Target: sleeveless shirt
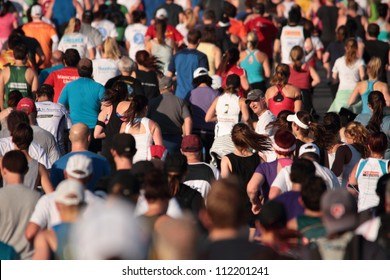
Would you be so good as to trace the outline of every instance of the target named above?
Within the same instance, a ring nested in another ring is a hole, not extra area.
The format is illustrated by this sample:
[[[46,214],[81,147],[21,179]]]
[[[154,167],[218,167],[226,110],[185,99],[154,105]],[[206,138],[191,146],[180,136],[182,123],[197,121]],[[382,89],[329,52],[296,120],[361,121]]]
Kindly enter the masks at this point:
[[[231,131],[234,125],[239,122],[240,109],[239,102],[240,97],[234,94],[225,93],[219,97],[217,103],[216,107],[217,123],[215,127],[215,136],[218,137],[231,134]]]
[[[388,173],[389,160],[370,158],[366,159],[361,159],[358,164],[356,175],[355,174],[358,184],[359,191],[358,202],[358,212],[360,212],[376,206],[379,204],[379,198],[376,193],[376,189],[377,183],[380,177]]]
[[[362,114],[371,114],[370,110],[368,106],[368,96],[371,91],[373,91],[374,84],[378,81],[376,80],[367,80],[367,90],[361,95],[362,105]]]
[[[269,110],[273,113],[274,116],[278,116],[279,113],[284,110],[288,110],[294,112],[294,107],[295,99],[288,97],[283,93],[283,89],[281,86],[277,86],[278,91],[284,99],[280,100],[275,100],[277,93],[272,97],[268,99],[268,106]]]
[[[251,84],[260,82],[264,81],[263,69],[263,65],[257,60],[256,55],[259,51],[257,50],[252,51],[246,50],[247,55],[245,59],[240,63],[240,67],[241,67],[246,70],[248,82]]]
[[[25,77],[25,74],[28,68],[27,66],[9,66],[10,70],[10,76],[8,81],[4,86],[4,108],[7,108],[8,106],[7,104],[9,93],[10,92],[14,90],[18,90],[22,93],[23,97],[31,97],[31,86],[27,81]]]
[[[149,127],[150,119],[144,117],[139,120],[141,126],[142,125],[145,129],[145,133],[139,134],[132,134],[136,141],[136,147],[137,151],[133,159],[133,163],[144,160],[148,160],[148,156],[149,148],[153,143],[153,139],[152,134]],[[125,133],[129,133],[131,126],[130,122],[126,124]]]

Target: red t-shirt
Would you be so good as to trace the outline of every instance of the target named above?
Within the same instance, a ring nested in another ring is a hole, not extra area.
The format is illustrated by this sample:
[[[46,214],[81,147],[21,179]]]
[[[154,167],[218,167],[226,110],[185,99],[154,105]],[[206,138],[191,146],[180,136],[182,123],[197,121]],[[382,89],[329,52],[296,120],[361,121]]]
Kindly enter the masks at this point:
[[[47,84],[53,86],[54,90],[54,98],[53,102],[57,103],[60,96],[62,90],[65,86],[68,83],[79,78],[79,76],[77,68],[69,67],[67,67],[51,72],[43,84]]]
[[[297,87],[302,90],[309,90],[311,83],[310,85],[311,78],[310,74],[309,65],[305,64],[301,71],[296,71],[291,65],[290,68],[290,74],[288,82],[288,84],[290,84]]]
[[[184,37],[180,34],[174,26],[168,25],[167,26],[165,34],[165,37],[170,39],[176,42],[177,43],[183,40]],[[148,36],[153,39],[154,38],[157,36],[156,33],[155,25],[150,25],[147,30],[145,36],[145,37],[149,37]]]
[[[277,29],[271,21],[263,17],[259,16],[249,21],[245,25],[247,32],[256,32],[258,39],[258,49],[267,54],[268,58],[272,59],[273,55],[273,43],[276,38],[278,33]]]

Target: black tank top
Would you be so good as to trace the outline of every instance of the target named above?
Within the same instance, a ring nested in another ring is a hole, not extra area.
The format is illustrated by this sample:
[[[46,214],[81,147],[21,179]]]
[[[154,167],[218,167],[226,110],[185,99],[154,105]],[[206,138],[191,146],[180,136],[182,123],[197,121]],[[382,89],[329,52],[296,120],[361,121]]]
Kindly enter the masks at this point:
[[[113,136],[119,133],[121,125],[122,125],[122,121],[118,116],[116,112],[118,104],[112,104],[113,108],[109,119],[104,129],[106,136],[102,141],[102,149],[101,154],[105,157],[111,162],[112,158],[110,150],[112,146],[112,140]]]

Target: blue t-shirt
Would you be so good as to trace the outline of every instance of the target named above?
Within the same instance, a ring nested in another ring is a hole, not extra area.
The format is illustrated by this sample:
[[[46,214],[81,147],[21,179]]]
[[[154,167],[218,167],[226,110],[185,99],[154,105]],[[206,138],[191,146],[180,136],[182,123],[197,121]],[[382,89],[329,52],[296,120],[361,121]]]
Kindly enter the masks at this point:
[[[64,88],[61,93],[58,102],[69,108],[70,114],[71,119],[73,124],[78,123],[85,123],[91,130],[95,127],[99,112],[100,112],[101,102],[104,96],[105,88],[100,84],[91,79],[87,78],[80,77],[78,79],[68,83]]]
[[[0,260],[19,260],[20,258],[20,257],[13,247],[7,244],[0,241]]]
[[[45,81],[51,72],[64,68],[65,66],[61,64],[59,64],[52,67],[43,69],[39,74],[38,80],[40,85],[44,84]]]
[[[54,187],[57,187],[58,184],[65,179],[64,176],[64,171],[66,167],[69,158],[75,154],[79,154],[84,155],[92,159],[93,170],[93,174],[91,180],[87,185],[87,189],[91,191],[95,190],[95,186],[99,179],[110,175],[110,166],[107,159],[95,153],[88,151],[83,151],[81,152],[72,152],[65,155],[56,161],[53,165],[50,174],[50,179]]]
[[[172,59],[169,65],[168,70],[176,75],[177,81],[177,85],[175,95],[183,100],[187,100],[190,92],[193,88],[192,86],[193,76],[194,71],[199,67],[203,67],[209,70],[207,56],[203,53],[195,49],[185,49],[178,52]]]
[[[66,23],[73,17],[76,15],[76,10],[74,6],[73,5],[72,0],[62,0],[60,1],[55,1],[54,4],[52,12],[52,20],[56,26],[57,28],[62,25]]]
[[[146,14],[147,20],[147,25],[149,25],[151,20],[153,19],[156,11],[158,7],[159,7],[165,3],[165,0],[144,0],[142,1],[144,8],[144,10]]]

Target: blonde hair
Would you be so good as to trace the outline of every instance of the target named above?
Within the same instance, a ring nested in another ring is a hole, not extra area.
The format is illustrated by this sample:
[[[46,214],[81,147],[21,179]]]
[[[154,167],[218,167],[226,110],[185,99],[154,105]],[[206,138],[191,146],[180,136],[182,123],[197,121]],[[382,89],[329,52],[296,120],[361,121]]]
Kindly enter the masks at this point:
[[[256,33],[254,32],[249,32],[247,35],[247,48],[250,49],[255,49],[257,46],[258,42],[258,38]]]
[[[358,46],[357,41],[353,38],[348,38],[345,44],[345,53],[346,65],[349,66],[353,64],[357,59],[357,54]]]
[[[196,22],[196,16],[193,10],[191,9],[186,9],[184,13],[186,20],[186,22],[185,27],[189,30],[193,28],[195,26]]]
[[[361,154],[362,158],[364,158],[368,157],[370,153],[367,146],[368,140],[369,132],[361,123],[357,122],[351,122],[346,125],[344,132],[344,135],[348,135],[349,137],[353,139],[353,142],[356,146]]]
[[[79,19],[75,18],[71,18],[69,21],[67,26],[64,32],[64,34],[70,34],[75,32],[78,31],[79,27],[81,23]]]
[[[105,41],[103,42],[102,51],[104,54],[106,58],[112,59],[116,60],[120,58],[120,53],[118,45],[115,39],[111,37],[107,37]]]
[[[368,63],[367,68],[367,72],[368,76],[375,79],[378,78],[382,64],[381,60],[377,57],[372,57]]]

